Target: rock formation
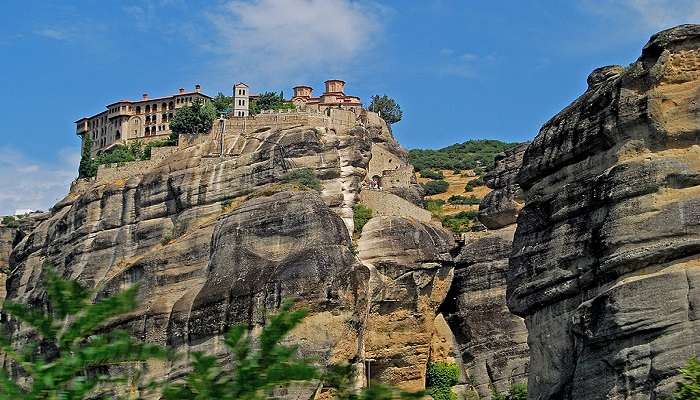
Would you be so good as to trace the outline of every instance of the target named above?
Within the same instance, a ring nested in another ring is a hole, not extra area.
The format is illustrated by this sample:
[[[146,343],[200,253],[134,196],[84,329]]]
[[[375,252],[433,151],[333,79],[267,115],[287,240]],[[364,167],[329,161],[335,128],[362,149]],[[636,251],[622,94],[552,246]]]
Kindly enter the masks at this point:
[[[533,399],[658,399],[668,395],[677,376],[676,370],[700,349],[700,185],[700,25],[683,25],[654,35],[642,50],[641,58],[628,67],[605,67],[592,72],[585,93],[544,125],[527,150],[517,179],[525,194],[525,205],[518,218],[508,277],[508,305],[513,312],[524,317],[528,328],[530,352],[529,397]]]
[[[515,222],[522,200],[519,187],[514,181],[522,160],[526,145],[521,145],[497,156],[494,167],[485,177],[485,183],[494,190],[487,195],[480,204],[479,219],[490,231],[470,233],[455,260],[455,273],[453,285],[442,309],[455,335],[466,376],[467,390],[476,391],[481,398],[490,399],[494,390],[504,394],[515,383],[523,383],[526,379],[528,364],[527,332],[523,319],[510,313],[506,304],[506,276],[515,227]]]
[[[352,212],[370,170],[411,194],[411,168],[384,122],[371,112],[358,122],[349,111],[331,110],[330,115],[309,113],[285,113],[261,115],[242,124],[240,119],[229,119],[224,137],[216,135],[182,138],[180,148],[155,149],[151,160],[106,168],[101,167],[95,180],[76,180],[69,195],[53,207],[51,214],[14,247],[7,287],[11,300],[39,304],[45,301],[40,278],[47,262],[63,275],[99,289],[99,295],[110,294],[136,283],[141,285],[139,309],[116,322],[140,339],[174,347],[184,352],[199,350],[218,355],[225,364],[227,358],[221,335],[233,324],[244,323],[254,330],[288,297],[311,312],[289,339],[322,364],[345,362],[356,364],[361,375],[369,363],[371,378],[409,389],[422,389],[425,385],[425,372],[434,336],[436,313],[451,284],[453,236],[442,227],[410,218],[420,208],[387,191],[386,195],[405,203],[405,214],[370,219],[363,233],[353,232]],[[289,172],[309,167],[321,181],[321,191],[306,189],[285,178]],[[185,371],[186,359],[178,362],[153,365],[150,370],[154,377],[179,378]],[[392,166],[385,174],[382,165]]]

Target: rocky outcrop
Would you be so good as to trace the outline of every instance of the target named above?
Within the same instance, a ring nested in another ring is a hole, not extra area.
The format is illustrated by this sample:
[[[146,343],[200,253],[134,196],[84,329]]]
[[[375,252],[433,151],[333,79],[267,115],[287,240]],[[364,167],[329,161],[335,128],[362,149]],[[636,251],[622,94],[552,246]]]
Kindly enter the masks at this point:
[[[363,180],[367,180],[369,161],[394,165],[405,157],[382,120],[378,125],[335,120],[325,115],[313,115],[313,125],[305,125],[304,115],[288,114],[258,116],[246,126],[230,120],[224,137],[186,137],[180,148],[159,152],[160,160],[103,172],[97,179],[76,181],[67,197],[54,206],[50,215],[16,244],[12,253],[7,296],[15,301],[40,304],[46,300],[41,286],[42,271],[48,263],[61,274],[99,289],[99,297],[139,283],[139,309],[114,322],[140,339],[174,347],[186,354],[196,349],[217,355],[224,365],[228,361],[221,336],[232,324],[245,323],[255,332],[285,298],[293,299],[309,310],[309,315],[290,337],[303,355],[312,356],[322,364],[350,362],[362,367],[369,364],[371,378],[410,389],[422,389],[425,384],[425,368],[430,353],[437,310],[452,282],[451,250],[454,244],[451,234],[439,227],[402,216],[372,218],[358,242],[360,258],[356,256],[353,242],[352,206],[358,202]],[[320,180],[320,191],[310,190],[284,178],[290,171],[309,167]],[[150,366],[151,378],[181,378],[187,359]],[[412,208],[417,206],[391,194]],[[400,170],[413,171],[409,164]]]
[[[461,362],[466,373],[464,382],[468,390],[477,391],[479,398],[490,399],[494,391],[505,393],[513,384],[525,382],[527,376],[528,360],[527,332],[523,319],[511,313],[506,306],[506,277],[515,227],[514,223],[521,206],[520,189],[514,181],[527,145],[520,145],[496,157],[494,167],[486,176],[485,182],[494,190],[487,195],[480,205],[479,220],[490,229],[485,232],[470,233],[455,260],[455,273],[453,285],[442,309],[458,343]]]
[[[545,124],[526,151],[518,180],[525,195],[525,205],[519,216],[508,276],[508,303],[511,310],[527,320],[530,350],[529,397],[535,399],[651,399],[667,397],[677,378],[676,370],[700,349],[700,207],[700,25],[685,25],[655,34],[643,50],[640,58],[627,68],[608,67],[594,71],[588,81],[590,87],[583,95]]]
[[[434,335],[439,334],[441,325],[436,326],[436,313],[445,298],[452,282],[453,271],[450,252],[455,246],[453,236],[442,228],[407,218],[383,216],[372,218],[365,226],[358,244],[359,258],[371,271],[369,283],[370,300],[367,320],[363,335],[364,347],[364,358],[371,360],[369,378],[384,382],[393,382],[406,390],[418,390],[425,388],[427,363],[430,358]]]

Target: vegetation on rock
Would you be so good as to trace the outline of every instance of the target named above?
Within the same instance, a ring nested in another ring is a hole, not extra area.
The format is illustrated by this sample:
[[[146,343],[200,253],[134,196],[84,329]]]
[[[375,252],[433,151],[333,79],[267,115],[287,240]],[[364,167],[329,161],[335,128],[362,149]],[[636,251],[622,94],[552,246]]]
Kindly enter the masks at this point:
[[[309,168],[303,168],[301,169],[294,170],[287,173],[281,177],[281,181],[288,183],[296,183],[307,188],[319,191],[321,190],[321,183],[319,179],[315,174],[314,170]]]
[[[48,268],[45,279],[46,292],[50,306],[47,311],[22,304],[6,301],[3,306],[3,312],[31,328],[31,337],[20,349],[6,337],[0,338],[0,349],[6,360],[12,361],[4,366],[13,371],[16,367],[32,378],[22,384],[12,380],[7,370],[0,370],[0,399],[64,399],[69,400],[89,398],[100,384],[123,382],[127,377],[110,370],[109,376],[101,372],[106,368],[119,364],[143,362],[150,359],[165,359],[169,353],[160,346],[135,342],[125,331],[115,330],[103,332],[110,319],[135,309],[137,286],[113,296],[105,297],[92,304],[93,293],[74,281],[63,279]]]
[[[527,387],[524,383],[513,384],[506,394],[500,393],[494,390],[492,397],[493,400],[527,400]]]
[[[19,219],[14,216],[3,216],[2,219],[2,225],[6,227],[12,228],[16,228],[19,227]]]
[[[217,116],[216,108],[211,102],[205,103],[196,99],[191,106],[185,106],[177,109],[170,123],[170,128],[172,132],[171,139],[176,139],[179,134],[187,134],[194,135],[202,133],[206,133],[210,131]]]
[[[421,171],[425,169],[448,169],[453,170],[457,169],[462,170],[489,166],[493,165],[494,159],[496,155],[508,149],[517,145],[517,143],[507,143],[496,140],[470,140],[460,144],[455,144],[438,150],[428,149],[413,149],[409,151],[409,159],[411,163],[417,170]]]
[[[361,233],[364,226],[373,216],[373,211],[369,208],[362,204],[357,204],[353,206],[353,213],[354,231],[357,233]]]
[[[371,101],[368,110],[379,114],[384,121],[388,124],[392,124],[400,121],[403,114],[398,103],[393,99],[386,95],[379,96],[378,94],[371,97]]]
[[[459,367],[454,363],[438,362],[436,363],[429,363],[427,371],[427,384],[429,392],[434,400],[456,400],[457,396],[451,387],[458,383],[460,374]]]
[[[127,145],[116,145],[108,152],[102,153],[93,158],[88,150],[92,143],[91,139],[87,137],[85,143],[79,167],[79,177],[83,178],[96,176],[99,165],[110,164],[118,164],[135,161],[147,160],[151,158],[152,149],[158,147],[173,146],[177,144],[177,140],[173,141],[173,138],[162,140],[152,141],[145,144],[139,141],[133,142]]]

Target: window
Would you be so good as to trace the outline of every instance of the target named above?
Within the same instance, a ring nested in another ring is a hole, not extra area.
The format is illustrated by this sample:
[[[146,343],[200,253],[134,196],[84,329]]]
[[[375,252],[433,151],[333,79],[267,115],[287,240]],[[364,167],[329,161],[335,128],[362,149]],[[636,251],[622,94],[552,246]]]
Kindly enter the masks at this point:
[[[169,103],[169,109],[172,110],[174,109],[174,104],[171,100]]]
[[[115,140],[119,140],[121,137],[120,133],[121,132],[117,131],[115,136]]]
[[[150,113],[151,111],[150,105],[146,105],[145,108],[145,113]]]
[[[152,108],[153,113],[154,112],[157,112],[158,110],[158,105],[156,104],[154,104]]]
[[[138,106],[136,108],[136,114],[141,114],[141,108],[142,107]]]
[[[167,110],[167,103],[163,102],[161,106],[161,110],[163,111]]]

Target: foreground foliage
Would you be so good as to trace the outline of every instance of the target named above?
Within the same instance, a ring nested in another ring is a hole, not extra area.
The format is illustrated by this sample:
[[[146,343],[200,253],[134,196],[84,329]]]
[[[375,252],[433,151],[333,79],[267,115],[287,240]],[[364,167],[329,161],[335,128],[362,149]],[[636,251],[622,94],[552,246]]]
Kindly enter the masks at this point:
[[[492,395],[493,400],[527,400],[527,385],[522,383],[517,383],[510,387],[507,393],[500,393],[494,390]]]
[[[167,400],[207,400],[211,399],[230,400],[246,399],[251,400],[262,400],[267,398],[271,390],[278,386],[297,381],[308,381],[317,377],[319,373],[310,363],[296,356],[297,350],[295,346],[286,346],[279,343],[307,315],[304,310],[291,311],[291,303],[285,303],[278,314],[272,316],[257,339],[258,346],[253,351],[253,341],[245,325],[236,326],[226,333],[224,341],[233,358],[232,368],[225,370],[218,365],[216,357],[199,352],[193,353],[192,369],[183,382],[169,385],[163,391],[163,398]]]
[[[681,381],[677,383],[677,387],[673,393],[673,400],[700,400],[700,363],[696,357],[692,357],[685,368],[679,369],[682,379]]]
[[[2,311],[31,328],[31,338],[22,348],[16,348],[4,334],[0,341],[0,348],[4,357],[12,361],[11,365],[29,375],[31,379],[25,384],[20,384],[12,380],[6,370],[0,371],[0,400],[11,400],[60,399],[64,400],[85,399],[102,383],[122,382],[126,377],[112,372],[109,376],[100,372],[113,365],[146,361],[150,359],[165,359],[169,353],[159,346],[135,342],[125,331],[115,330],[106,333],[100,332],[111,318],[130,311],[136,307],[136,287],[92,303],[93,292],[86,289],[76,282],[61,278],[50,269],[46,269],[45,285],[49,304],[49,311],[39,310],[28,305],[9,302],[5,303]]]
[[[470,140],[460,144],[455,144],[438,150],[430,149],[413,149],[409,151],[409,158],[410,162],[417,170],[432,169],[441,170],[439,169],[463,170],[488,167],[493,165],[495,156],[509,148],[516,146],[518,143],[507,143],[496,140]]]
[[[429,363],[427,371],[427,383],[430,394],[434,400],[456,400],[457,396],[451,387],[458,383],[460,374],[459,367],[454,363],[438,362],[436,363]]]
[[[278,94],[274,92],[264,92],[255,99],[250,101],[249,108],[251,114],[257,114],[264,110],[296,109],[293,103],[285,101],[283,91]]]

